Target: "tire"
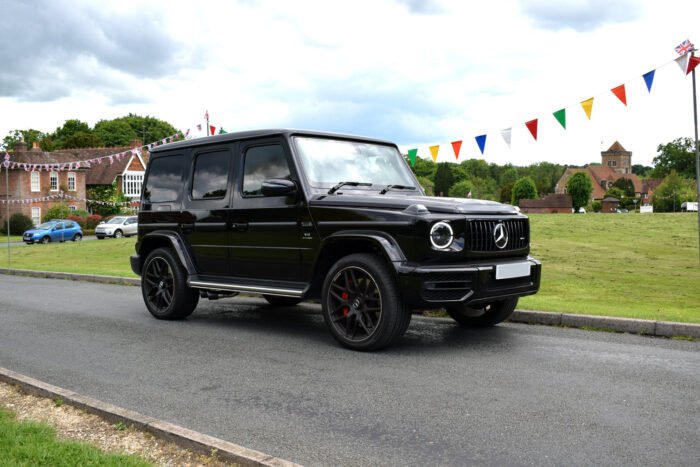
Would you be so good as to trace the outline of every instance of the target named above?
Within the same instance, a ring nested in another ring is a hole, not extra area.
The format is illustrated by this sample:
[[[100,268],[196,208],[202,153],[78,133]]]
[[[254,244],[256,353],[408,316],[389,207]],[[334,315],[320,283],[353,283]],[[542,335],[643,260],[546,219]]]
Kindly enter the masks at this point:
[[[78,233],[77,233],[73,236],[72,241],[74,242],[78,242],[82,240],[82,235]]]
[[[277,306],[291,307],[296,305],[302,301],[302,299],[293,297],[289,297],[269,295],[263,295],[263,297],[270,305]]]
[[[119,229],[115,231],[113,236],[115,237],[113,238],[122,238],[123,236],[123,232]]]
[[[458,323],[463,326],[474,327],[486,327],[493,326],[507,319],[513,313],[518,302],[517,297],[490,303],[478,308],[473,308],[466,305],[456,305],[445,307],[448,314]]]
[[[50,237],[48,236],[44,236],[39,242],[39,243],[44,244],[50,243],[51,241]]]
[[[141,282],[142,293],[144,301],[149,312],[156,318],[166,320],[178,320],[186,318],[193,312],[199,302],[199,292],[187,286],[185,272],[170,248],[158,248],[148,255],[144,264]]]
[[[104,240],[105,237],[95,237],[99,240]]]
[[[332,335],[341,345],[354,350],[368,351],[384,348],[400,338],[407,328],[412,315],[402,304],[393,275],[384,261],[373,254],[354,254],[340,259],[329,271],[324,281],[322,292],[322,307],[324,320]]]

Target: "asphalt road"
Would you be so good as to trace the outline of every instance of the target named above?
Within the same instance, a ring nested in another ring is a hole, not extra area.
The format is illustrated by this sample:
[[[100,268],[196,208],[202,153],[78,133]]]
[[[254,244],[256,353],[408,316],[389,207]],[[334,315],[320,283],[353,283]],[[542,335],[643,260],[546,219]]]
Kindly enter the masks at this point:
[[[326,331],[317,306],[309,305],[291,309],[274,308],[259,300],[241,298],[202,303],[186,322],[161,322],[150,317],[142,304],[139,288],[0,275],[0,366],[108,402],[305,465],[697,465],[700,458],[700,343],[508,323],[483,331],[464,330],[443,319],[414,318],[405,338],[396,346],[380,353],[356,353],[338,347]]]

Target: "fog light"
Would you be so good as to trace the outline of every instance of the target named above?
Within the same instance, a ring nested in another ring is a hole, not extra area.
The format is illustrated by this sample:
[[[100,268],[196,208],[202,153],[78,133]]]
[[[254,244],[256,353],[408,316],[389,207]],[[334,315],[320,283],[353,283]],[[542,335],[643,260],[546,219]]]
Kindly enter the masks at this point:
[[[448,248],[452,244],[454,236],[453,235],[453,231],[449,223],[441,221],[434,224],[431,229],[430,234],[430,240],[433,247],[440,250]]]

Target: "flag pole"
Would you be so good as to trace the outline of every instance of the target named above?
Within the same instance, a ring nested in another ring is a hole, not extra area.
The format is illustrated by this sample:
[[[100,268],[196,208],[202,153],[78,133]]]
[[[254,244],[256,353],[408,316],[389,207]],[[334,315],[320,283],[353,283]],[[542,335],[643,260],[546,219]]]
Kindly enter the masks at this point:
[[[700,143],[698,139],[698,116],[697,103],[696,80],[696,75],[695,68],[693,68],[692,73],[693,102],[694,124],[695,148],[696,170],[696,186],[698,197],[699,207],[700,205]],[[698,220],[698,244],[699,260],[700,258],[700,207],[697,212]],[[695,49],[693,46],[690,53],[692,58],[694,57]]]

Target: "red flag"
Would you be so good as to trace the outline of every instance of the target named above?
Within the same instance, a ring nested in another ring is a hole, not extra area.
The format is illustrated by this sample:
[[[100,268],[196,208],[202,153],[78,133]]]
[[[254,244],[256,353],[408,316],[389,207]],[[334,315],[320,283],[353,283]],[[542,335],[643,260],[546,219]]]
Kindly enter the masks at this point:
[[[612,93],[626,106],[627,106],[626,96],[625,85],[623,84],[619,86],[612,89],[611,90]]]
[[[455,156],[456,159],[458,159],[460,150],[461,150],[462,141],[460,139],[459,141],[455,141],[451,143]]]
[[[689,59],[688,67],[686,73],[686,75],[691,73],[700,63],[700,57],[691,56]]]
[[[210,128],[209,126],[211,133],[211,135],[214,135],[215,133],[215,128],[216,130],[215,126],[211,125],[210,124]]]
[[[534,119],[525,123],[526,126],[532,135],[535,140],[537,140],[538,119]]]

